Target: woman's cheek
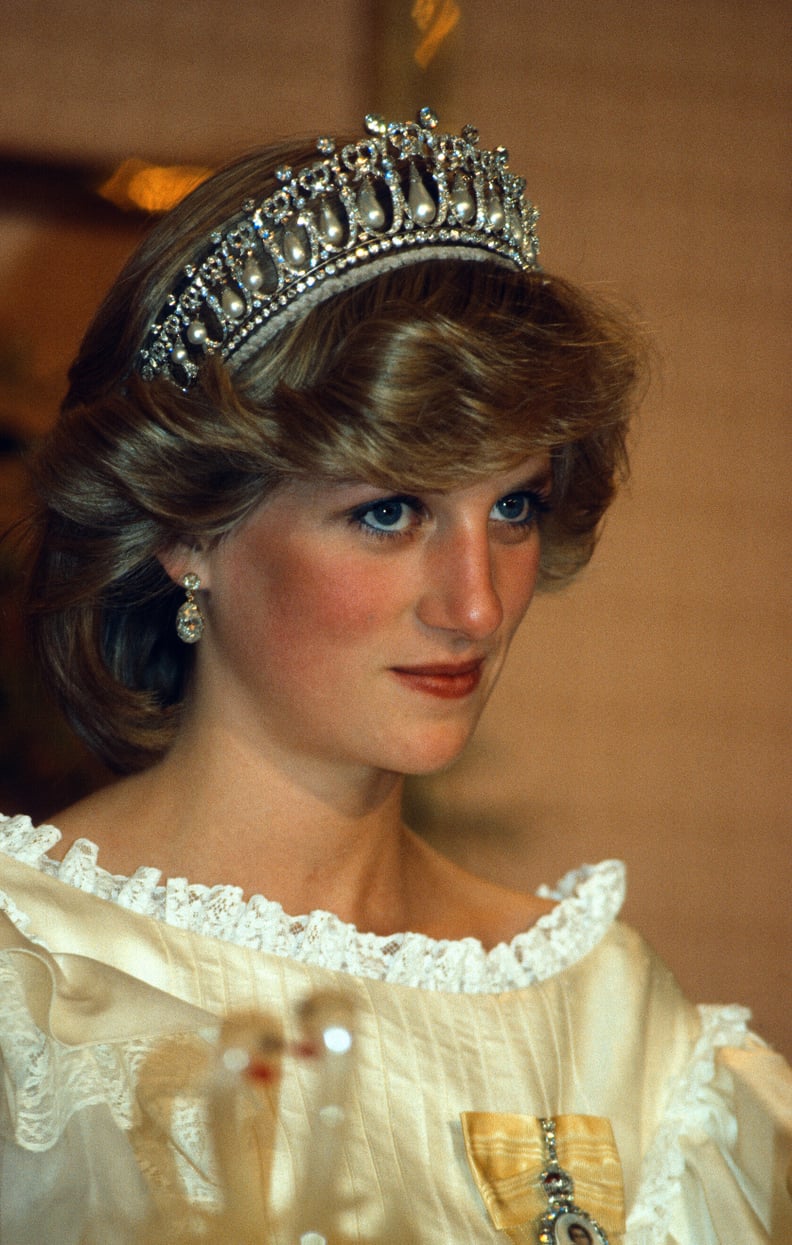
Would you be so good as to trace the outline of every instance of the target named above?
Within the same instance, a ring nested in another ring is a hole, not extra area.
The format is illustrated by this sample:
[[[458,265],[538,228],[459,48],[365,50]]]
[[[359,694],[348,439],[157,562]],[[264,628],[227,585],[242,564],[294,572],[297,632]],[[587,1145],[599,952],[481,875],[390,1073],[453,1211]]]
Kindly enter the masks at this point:
[[[296,561],[289,567],[289,574],[270,584],[263,594],[266,600],[262,612],[271,641],[296,651],[305,645],[316,651],[329,645],[346,644],[352,637],[369,635],[393,616],[401,614],[406,594],[396,594],[391,577],[369,563],[361,566],[337,561],[328,569],[315,563],[305,564]]]
[[[317,639],[324,637],[329,640],[344,639],[367,634],[390,616],[400,612],[407,595],[394,593],[391,577],[368,562],[359,567],[347,562],[335,563],[323,571],[316,567],[295,568],[295,574],[287,592],[278,594],[285,607],[285,622],[293,625],[298,617],[307,622]]]

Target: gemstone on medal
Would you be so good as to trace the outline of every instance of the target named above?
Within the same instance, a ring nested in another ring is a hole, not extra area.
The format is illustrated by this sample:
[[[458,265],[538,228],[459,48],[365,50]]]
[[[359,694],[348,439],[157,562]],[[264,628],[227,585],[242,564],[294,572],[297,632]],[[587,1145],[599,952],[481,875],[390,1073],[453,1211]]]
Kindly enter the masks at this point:
[[[569,1199],[573,1193],[573,1182],[570,1176],[564,1170],[557,1166],[550,1166],[542,1172],[540,1179],[543,1189],[549,1201],[553,1202]]]

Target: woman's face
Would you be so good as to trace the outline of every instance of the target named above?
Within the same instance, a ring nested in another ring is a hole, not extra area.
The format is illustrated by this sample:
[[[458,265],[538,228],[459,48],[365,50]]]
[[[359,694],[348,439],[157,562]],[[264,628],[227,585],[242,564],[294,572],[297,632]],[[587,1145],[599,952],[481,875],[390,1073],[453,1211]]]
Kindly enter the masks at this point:
[[[446,492],[390,493],[369,484],[301,481],[279,487],[229,538],[183,567],[201,575],[206,628],[197,653],[195,706],[253,744],[303,757],[403,773],[431,772],[453,761],[468,740],[499,674],[511,640],[531,600],[537,576],[540,546],[536,517],[550,488],[550,460],[542,455],[478,483]]]

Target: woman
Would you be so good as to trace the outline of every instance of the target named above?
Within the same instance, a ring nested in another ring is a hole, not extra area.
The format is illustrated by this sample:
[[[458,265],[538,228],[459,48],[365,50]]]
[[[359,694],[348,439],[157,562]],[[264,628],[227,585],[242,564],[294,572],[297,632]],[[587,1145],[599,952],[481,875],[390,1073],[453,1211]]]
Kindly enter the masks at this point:
[[[616,314],[538,269],[534,213],[502,150],[480,151],[474,130],[444,136],[428,109],[412,125],[369,118],[362,141],[258,152],[210,179],[153,230],[100,309],[74,368],[60,423],[36,463],[38,548],[29,591],[34,642],[46,673],[77,729],[122,778],[37,829],[20,816],[1,823],[6,1095],[1,1241],[169,1239],[450,1241],[551,1240],[571,1222],[610,1242],[767,1241],[780,1213],[735,1134],[737,1114],[767,1056],[747,1034],[742,1009],[695,1010],[638,937],[615,922],[624,887],[613,861],[529,896],[472,877],[425,845],[401,821],[403,777],[447,766],[468,741],[536,587],[564,584],[587,560],[624,465],[624,436],[639,366],[631,332]],[[261,1092],[251,1115],[240,1084],[254,1078]]]

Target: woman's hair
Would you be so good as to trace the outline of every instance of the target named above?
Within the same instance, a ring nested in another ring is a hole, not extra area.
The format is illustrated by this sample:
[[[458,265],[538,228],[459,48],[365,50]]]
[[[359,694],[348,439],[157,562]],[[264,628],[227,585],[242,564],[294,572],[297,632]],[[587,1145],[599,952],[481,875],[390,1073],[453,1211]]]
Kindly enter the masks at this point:
[[[590,559],[603,515],[626,468],[625,437],[641,355],[630,323],[607,304],[552,276],[510,270],[496,262],[441,259],[410,263],[326,300],[240,365],[209,356],[187,392],[166,378],[145,382],[135,371],[138,354],[171,289],[214,229],[272,184],[275,166],[311,159],[311,148],[279,147],[248,156],[204,183],[154,228],[117,280],[89,329],[73,369],[60,420],[33,460],[33,477],[38,503],[33,520],[35,554],[27,593],[32,639],[46,678],[76,729],[112,769],[141,770],[163,754],[173,739],[194,653],[177,639],[173,621],[184,594],[163,571],[157,555],[179,542],[200,546],[223,539],[279,484],[298,477],[363,480],[398,490],[447,489],[511,468],[532,454],[549,451],[553,464],[552,508],[542,518],[541,587],[567,582]]]

